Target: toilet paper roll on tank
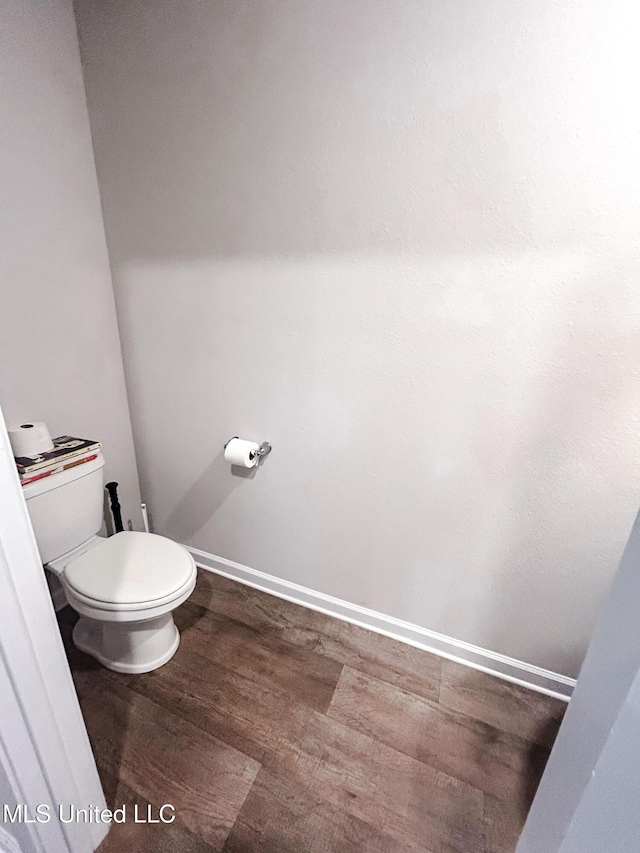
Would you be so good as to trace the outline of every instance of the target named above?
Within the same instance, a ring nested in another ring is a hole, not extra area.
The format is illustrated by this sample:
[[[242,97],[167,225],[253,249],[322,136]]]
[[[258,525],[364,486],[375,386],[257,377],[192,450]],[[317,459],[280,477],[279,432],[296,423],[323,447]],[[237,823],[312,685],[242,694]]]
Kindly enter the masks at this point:
[[[45,423],[41,422],[31,422],[8,428],[8,433],[14,456],[17,457],[35,457],[43,453],[49,452],[54,449],[54,445],[47,427]]]

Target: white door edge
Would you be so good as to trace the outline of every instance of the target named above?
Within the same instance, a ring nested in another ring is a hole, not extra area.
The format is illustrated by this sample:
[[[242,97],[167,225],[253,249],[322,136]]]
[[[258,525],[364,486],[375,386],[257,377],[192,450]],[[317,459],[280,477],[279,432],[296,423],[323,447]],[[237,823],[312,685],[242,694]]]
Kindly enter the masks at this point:
[[[0,772],[31,812],[40,804],[49,805],[51,817],[48,822],[4,822],[0,803],[0,824],[10,836],[23,836],[22,850],[42,850],[48,853],[92,853],[106,834],[108,823],[62,823],[58,818],[58,807],[72,804],[79,808],[106,807],[100,782],[58,628],[2,415],[0,410],[0,590]],[[26,835],[19,827],[29,826]]]

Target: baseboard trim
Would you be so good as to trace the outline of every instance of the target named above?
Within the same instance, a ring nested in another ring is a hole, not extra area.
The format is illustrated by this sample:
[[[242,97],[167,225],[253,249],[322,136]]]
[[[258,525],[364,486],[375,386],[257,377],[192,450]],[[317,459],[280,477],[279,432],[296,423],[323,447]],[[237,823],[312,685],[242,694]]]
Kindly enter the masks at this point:
[[[576,680],[500,654],[325,594],[188,546],[184,546],[193,556],[198,567],[299,605],[312,609],[459,663],[536,691],[569,702]]]

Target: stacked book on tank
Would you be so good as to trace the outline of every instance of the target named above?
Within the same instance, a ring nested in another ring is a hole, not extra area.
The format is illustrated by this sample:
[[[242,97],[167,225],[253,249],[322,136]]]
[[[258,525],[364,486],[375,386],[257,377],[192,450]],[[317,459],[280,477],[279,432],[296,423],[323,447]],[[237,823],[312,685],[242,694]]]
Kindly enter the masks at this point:
[[[88,462],[97,458],[97,452],[101,446],[100,442],[64,435],[53,439],[53,450],[41,454],[35,457],[16,457],[16,463],[21,483],[24,485]]]

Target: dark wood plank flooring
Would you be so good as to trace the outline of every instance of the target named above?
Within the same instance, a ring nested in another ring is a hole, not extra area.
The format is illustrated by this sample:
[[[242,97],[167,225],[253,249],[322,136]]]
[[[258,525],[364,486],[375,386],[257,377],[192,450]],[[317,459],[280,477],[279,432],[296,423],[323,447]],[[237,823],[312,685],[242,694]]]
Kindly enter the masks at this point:
[[[76,649],[70,640],[74,614],[68,607],[58,617],[86,724],[109,805],[145,813],[169,802],[177,811],[173,824],[114,823],[99,853],[158,851],[186,853],[399,853],[512,853],[563,714],[564,703],[515,686],[397,642],[202,571],[192,598],[174,613],[182,644],[172,661],[153,673],[131,677],[110,672]]]

